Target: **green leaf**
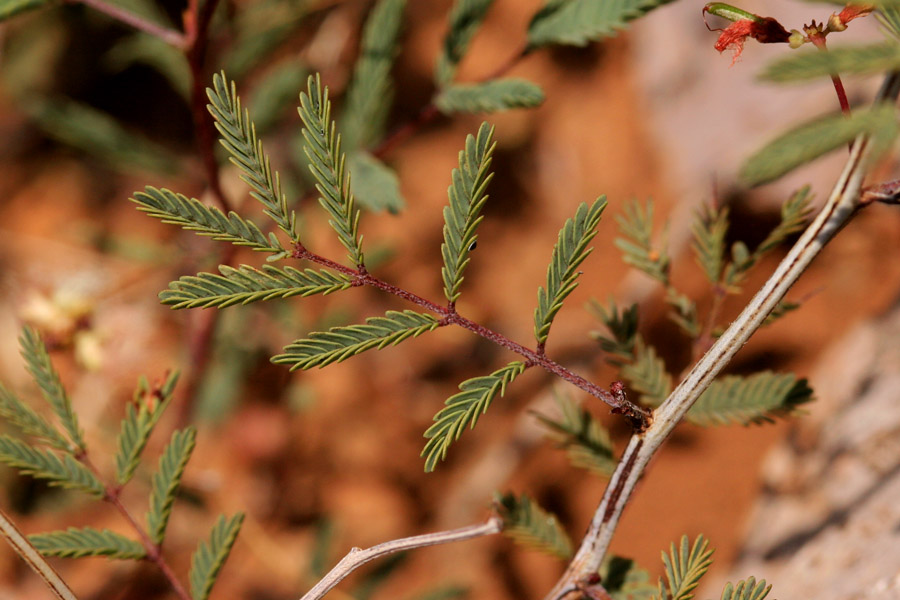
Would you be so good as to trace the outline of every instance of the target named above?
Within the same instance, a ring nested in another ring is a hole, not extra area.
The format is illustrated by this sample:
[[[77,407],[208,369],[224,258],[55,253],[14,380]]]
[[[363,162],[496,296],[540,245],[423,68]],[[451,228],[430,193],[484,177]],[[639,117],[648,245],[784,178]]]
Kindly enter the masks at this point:
[[[393,214],[399,213],[405,206],[405,201],[400,190],[400,182],[397,173],[367,151],[353,151],[347,157],[349,171],[354,174],[350,184],[351,191],[363,207],[373,211],[386,210]]]
[[[696,303],[671,285],[666,288],[665,303],[674,309],[667,314],[668,318],[679,326],[687,335],[694,339],[698,338],[701,333],[701,327],[697,315]]]
[[[349,190],[350,186],[345,177],[345,157],[341,149],[341,139],[331,118],[331,104],[326,87],[323,91],[319,75],[308,77],[308,91],[300,94],[300,115],[303,122],[304,151],[309,161],[309,168],[317,182],[316,187],[320,195],[319,201],[332,218],[328,222],[337,233],[342,244],[348,251],[353,264],[360,266],[365,262],[358,233],[359,211],[356,207],[353,194]]]
[[[237,304],[245,305],[254,302],[300,295],[327,294],[349,288],[352,282],[344,276],[324,270],[306,269],[302,271],[291,267],[281,269],[266,264],[260,269],[245,265],[236,268],[220,264],[218,274],[202,272],[194,276],[184,276],[169,284],[169,289],[159,293],[162,304],[171,305],[174,309],[215,307],[223,308]]]
[[[22,433],[38,438],[43,442],[59,450],[67,452],[74,449],[72,443],[67,440],[64,435],[40,415],[20,400],[15,395],[0,384],[0,415],[19,429]]]
[[[542,345],[546,342],[553,319],[562,306],[565,299],[577,286],[577,279],[580,273],[577,269],[592,250],[588,245],[595,236],[601,216],[607,204],[604,196],[600,196],[590,207],[585,203],[579,204],[574,218],[568,219],[559,233],[558,240],[554,247],[547,275],[546,288],[540,287],[538,291],[538,305],[534,313],[534,332],[538,343]]]
[[[538,106],[543,103],[545,96],[540,87],[529,81],[518,78],[503,78],[475,84],[449,84],[438,93],[433,102],[443,114],[465,113],[494,112],[517,108],[530,108]]]
[[[772,422],[774,416],[783,416],[796,413],[799,405],[813,401],[813,392],[806,379],[798,379],[792,374],[778,374],[768,371],[746,376],[725,376],[714,381],[691,408],[686,415],[687,420],[698,425],[727,425],[737,423],[745,425],[753,423]]]
[[[438,57],[435,68],[435,84],[438,89],[444,88],[454,79],[458,65],[464,56],[472,39],[484,20],[488,11],[493,4],[493,0],[456,0],[449,15],[449,29],[444,39],[441,52]]]
[[[450,444],[459,439],[466,427],[473,428],[479,419],[487,410],[496,397],[505,395],[506,387],[526,369],[526,363],[515,361],[489,375],[466,380],[459,385],[460,392],[447,399],[444,406],[434,417],[434,422],[424,434],[428,441],[420,455],[425,458],[425,472],[433,471],[438,461],[445,460]]]
[[[108,529],[98,530],[90,527],[80,528],[71,527],[66,530],[61,530],[38,534],[29,535],[28,539],[37,550],[44,556],[54,556],[64,558],[78,558],[86,556],[106,556],[112,559],[142,559],[146,557],[146,551],[140,543]]]
[[[43,395],[60,421],[69,438],[74,445],[74,450],[83,451],[86,447],[77,417],[57,372],[53,366],[46,348],[37,331],[29,327],[25,327],[20,337],[21,354],[25,359],[28,370],[40,388]]]
[[[608,306],[604,306],[595,300],[592,300],[589,306],[591,310],[606,327],[612,335],[606,336],[599,332],[592,332],[591,336],[598,341],[602,350],[608,354],[607,361],[619,365],[632,360],[638,331],[638,307],[636,303],[620,311],[615,302],[614,298],[610,296]]]
[[[832,48],[825,52],[815,49],[793,53],[768,65],[760,78],[780,83],[802,81],[838,74],[852,74],[861,75],[885,72],[900,69],[900,44],[892,42],[860,46],[844,46]]]
[[[106,489],[93,473],[67,453],[63,455],[62,459],[52,452],[30,446],[23,442],[7,435],[0,435],[0,462],[15,468],[26,474],[38,479],[47,479],[50,486],[57,486],[70,489],[77,489],[97,497],[102,497]]]
[[[631,364],[624,366],[621,371],[621,376],[628,381],[630,387],[640,394],[639,402],[654,407],[660,405],[670,394],[672,385],[671,378],[662,359],[657,355],[655,350],[652,346],[648,345],[639,337],[636,342],[634,360]]]
[[[174,193],[166,189],[159,189],[147,186],[144,192],[136,192],[130,200],[139,205],[138,210],[146,213],[152,217],[160,219],[163,223],[179,225],[185,230],[197,232],[198,235],[210,237],[217,241],[227,241],[239,246],[246,246],[258,251],[278,253],[285,253],[285,249],[273,234],[268,237],[252,222],[244,219],[235,212],[230,212],[227,216],[218,209],[204,204],[198,200]]]
[[[784,242],[788,236],[803,230],[812,212],[810,193],[810,186],[805,186],[796,192],[782,205],[780,222],[769,234],[759,246],[755,252],[756,256],[761,256]]]
[[[553,515],[543,509],[527,495],[523,495],[517,498],[512,494],[497,495],[494,500],[495,506],[504,523],[503,533],[515,541],[542,551],[563,559],[569,559],[572,554],[572,546],[568,536]]]
[[[710,283],[717,285],[723,269],[726,237],[729,228],[728,209],[724,207],[718,209],[711,206],[706,206],[697,213],[692,225],[693,241],[692,245],[697,262],[701,267]]]
[[[224,73],[214,75],[212,88],[207,88],[207,93],[210,103],[207,107],[221,136],[221,143],[231,156],[231,160],[242,172],[241,179],[251,187],[250,195],[263,205],[264,211],[289,237],[293,243],[299,239],[294,211],[288,209],[286,197],[281,188],[280,178],[277,172],[273,174],[268,157],[264,151],[262,142],[258,140],[255,126],[250,120],[248,110],[242,109],[240,99],[237,95],[235,83],[226,81]]]
[[[603,587],[613,600],[652,600],[658,588],[650,582],[650,576],[648,571],[642,568],[633,560],[613,555],[604,560],[599,571]]]
[[[219,571],[226,561],[239,532],[244,517],[243,513],[238,513],[228,520],[223,514],[219,516],[212,530],[209,542],[201,542],[192,557],[189,576],[192,600],[207,600]]]
[[[724,588],[721,596],[721,600],[763,600],[769,593],[772,587],[771,585],[767,585],[764,579],[757,582],[753,576],[745,580],[741,580],[734,586],[730,581]]]
[[[126,415],[122,422],[120,432],[117,439],[117,450],[115,458],[117,482],[122,486],[131,479],[140,461],[140,457],[154,427],[171,401],[172,393],[179,374],[173,373],[169,378],[162,390],[157,391],[147,390],[142,394],[140,387],[135,396],[135,401],[126,405]]]
[[[844,146],[862,134],[871,136],[870,142],[873,146],[873,158],[889,147],[900,131],[894,106],[884,105],[858,110],[848,117],[839,114],[811,121],[793,129],[775,139],[749,158],[742,167],[741,177],[747,185],[757,185],[771,181],[830,151]]]
[[[390,75],[398,49],[398,41],[406,0],[379,0],[367,18],[360,44],[360,53],[355,65],[353,76],[348,89],[341,126],[346,147],[350,150],[369,147],[378,142],[383,137],[385,124],[393,99],[393,86]]]
[[[309,67],[293,56],[273,68],[266,71],[265,76],[255,83],[249,101],[250,120],[256,127],[257,132],[263,133],[269,130],[291,111],[295,105],[298,91],[303,87],[309,75]]]
[[[51,0],[0,0],[0,22],[7,20],[19,14],[39,8],[51,3]]]
[[[148,535],[155,544],[161,544],[165,535],[165,531],[172,509],[177,489],[180,484],[184,470],[196,443],[196,431],[192,426],[182,430],[176,430],[160,458],[158,472],[153,476],[149,511],[147,515]]]
[[[887,34],[892,36],[896,40],[900,40],[900,4],[899,5],[881,7],[876,14],[876,18],[883,26]]]
[[[767,326],[772,324],[789,313],[795,311],[802,305],[799,303],[787,301],[780,301],[772,310],[770,314],[766,318],[763,323],[763,326]]]
[[[659,582],[659,597],[663,600],[667,598],[666,593],[670,596],[672,600],[691,600],[693,596],[693,591],[697,586],[700,578],[705,574],[712,562],[711,557],[714,551],[708,548],[708,541],[700,534],[691,547],[687,536],[682,536],[679,549],[677,551],[673,542],[670,546],[669,555],[662,553],[668,587],[667,591],[661,578]]]
[[[464,278],[464,271],[469,261],[469,255],[477,240],[476,230],[482,219],[481,211],[488,197],[485,193],[486,188],[493,176],[489,171],[493,152],[496,145],[492,140],[493,128],[486,123],[482,123],[476,136],[467,135],[464,150],[459,153],[459,167],[452,170],[451,184],[448,190],[449,204],[444,209],[443,243],[441,249],[444,264],[442,271],[445,295],[450,302],[455,302],[460,295],[460,287]]]
[[[648,200],[644,207],[635,200],[625,205],[623,213],[615,217],[618,224],[620,233],[624,237],[616,238],[614,243],[623,253],[623,260],[628,264],[642,271],[664,284],[668,284],[669,258],[666,249],[665,232],[659,248],[655,247],[652,241],[653,217],[653,200]]]
[[[590,42],[613,36],[626,27],[627,23],[672,0],[548,0],[531,21],[528,30],[529,47],[534,48],[550,44],[559,44],[583,46]]]
[[[335,362],[339,362],[373,348],[380,349],[397,344],[411,337],[415,337],[439,327],[440,323],[436,318],[430,315],[407,310],[402,312],[388,311],[385,316],[368,318],[365,325],[355,325],[331,328],[328,332],[312,332],[309,338],[298,340],[285,347],[285,353],[272,358],[272,363],[291,364],[291,370],[322,367]]]
[[[555,399],[561,414],[561,420],[555,420],[540,414],[535,415],[542,423],[554,432],[553,436],[561,446],[566,449],[570,462],[576,467],[588,469],[601,477],[609,477],[615,469],[617,462],[614,458],[612,444],[607,430],[585,409],[563,394],[555,394]]]

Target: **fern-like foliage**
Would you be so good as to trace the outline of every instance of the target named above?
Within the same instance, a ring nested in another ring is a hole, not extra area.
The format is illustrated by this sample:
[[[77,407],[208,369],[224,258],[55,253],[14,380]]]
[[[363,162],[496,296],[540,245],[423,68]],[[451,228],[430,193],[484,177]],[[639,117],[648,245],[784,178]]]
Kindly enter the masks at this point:
[[[613,555],[604,560],[599,572],[603,588],[613,600],[651,600],[657,592],[657,586],[650,582],[650,576],[648,571],[642,568],[633,560]]]
[[[623,261],[663,283],[668,285],[668,276],[670,260],[666,250],[665,233],[662,242],[658,248],[652,243],[653,217],[653,203],[649,200],[643,208],[636,200],[626,204],[623,214],[617,215],[616,219],[622,237],[616,239],[614,243],[623,253]]]
[[[338,234],[340,241],[348,251],[353,264],[360,266],[365,262],[358,233],[359,213],[345,177],[345,157],[341,149],[341,139],[331,118],[331,105],[327,89],[322,87],[319,75],[317,75],[308,79],[307,91],[300,94],[299,114],[303,122],[304,152],[309,161],[309,168],[316,181],[316,187],[320,195],[319,201],[332,218],[328,221]]]
[[[439,327],[440,323],[434,316],[407,310],[402,312],[389,310],[383,317],[373,317],[366,320],[366,324],[337,327],[332,328],[327,332],[312,332],[309,338],[297,340],[284,348],[285,352],[272,358],[272,362],[280,364],[290,364],[292,370],[326,366],[374,348],[381,349],[389,345],[395,345],[411,337],[415,337]]]
[[[879,7],[876,17],[883,26],[886,33],[891,36],[895,41],[900,40],[900,5],[885,5]]]
[[[600,196],[589,208],[585,202],[579,205],[573,218],[567,220],[559,234],[548,269],[546,288],[540,287],[538,291],[538,305],[534,313],[534,332],[538,343],[542,345],[546,342],[553,319],[562,306],[565,299],[577,286],[578,268],[592,250],[589,246],[590,241],[595,237],[601,216],[607,204],[604,196]]]
[[[196,431],[191,426],[186,429],[174,432],[170,441],[164,450],[160,458],[158,471],[153,477],[149,511],[147,515],[148,533],[151,540],[158,544],[162,542],[173,505],[177,489],[180,484],[182,475],[196,443]]]
[[[54,448],[67,452],[72,449],[72,445],[65,436],[52,425],[42,416],[37,413],[6,388],[0,384],[0,416],[18,428],[22,433],[36,438],[42,442]]]
[[[467,426],[473,429],[479,418],[487,411],[495,397],[505,395],[506,386],[519,376],[526,369],[526,363],[515,361],[489,375],[466,380],[459,385],[460,392],[447,399],[444,407],[434,416],[434,422],[424,435],[428,440],[421,454],[425,459],[425,471],[432,472],[438,462],[445,459],[450,445],[460,437]]]
[[[172,373],[160,388],[158,394],[150,390],[145,379],[142,379],[135,396],[134,402],[126,405],[126,415],[122,422],[120,432],[117,439],[117,451],[115,457],[117,482],[122,486],[130,480],[140,461],[140,456],[155,426],[170,402],[178,377],[178,373]]]
[[[33,447],[8,435],[0,435],[0,462],[16,468],[23,473],[38,479],[44,479],[48,481],[49,485],[81,490],[96,497],[102,497],[105,492],[104,486],[90,470],[76,460],[68,453],[63,454],[62,458],[50,451]]]
[[[629,383],[631,388],[640,394],[639,401],[653,407],[660,405],[670,394],[672,387],[672,376],[667,372],[664,361],[657,354],[654,348],[638,338],[635,347],[634,359],[632,363],[624,366],[621,371],[621,375]]]
[[[216,127],[221,135],[221,142],[231,156],[231,160],[242,172],[241,178],[251,187],[251,195],[263,205],[264,211],[289,237],[292,242],[297,241],[299,237],[294,212],[288,209],[286,196],[282,193],[279,175],[273,172],[261,141],[257,139],[255,126],[250,121],[247,109],[242,109],[240,100],[236,93],[235,83],[226,81],[224,73],[214,75],[212,88],[207,88],[207,95],[210,101],[208,108],[216,123]]]
[[[532,19],[528,31],[529,46],[533,48],[549,44],[561,44],[583,46],[591,42],[616,35],[618,31],[625,28],[627,23],[672,0],[548,0]]]
[[[146,551],[140,543],[107,529],[99,530],[89,527],[83,527],[36,534],[28,536],[30,542],[43,556],[53,556],[65,558],[78,558],[86,556],[106,556],[112,559],[142,559],[146,557]]]
[[[197,232],[198,235],[210,237],[217,241],[229,242],[239,246],[245,246],[257,251],[276,253],[283,257],[285,249],[274,234],[267,236],[252,222],[232,211],[227,216],[218,209],[204,204],[196,199],[186,197],[168,190],[146,186],[144,192],[136,192],[130,200],[137,204],[139,210],[165,223],[178,225],[187,230]]]
[[[777,82],[790,82],[801,81],[838,74],[853,74],[860,75],[886,72],[900,69],[900,44],[894,41],[868,45],[836,47],[824,53],[815,49],[793,53],[786,57],[769,64],[762,74],[761,78]]]
[[[771,590],[772,586],[767,584],[764,579],[757,582],[753,576],[745,580],[741,580],[734,586],[730,581],[723,590],[720,600],[764,600]]]
[[[638,305],[634,304],[620,311],[612,297],[610,297],[607,307],[594,300],[590,304],[591,310],[606,327],[611,335],[607,336],[600,332],[592,332],[592,337],[598,341],[602,350],[608,354],[607,361],[613,364],[621,365],[632,360],[635,346],[638,336]]]
[[[492,160],[492,156],[496,143],[492,141],[493,127],[483,122],[475,136],[467,135],[464,150],[459,153],[459,167],[452,170],[451,183],[448,189],[449,203],[444,209],[443,243],[441,249],[444,264],[442,270],[445,297],[451,302],[455,302],[459,296],[465,268],[468,264],[470,251],[477,240],[476,229],[483,218],[480,213],[488,197],[485,191],[493,175],[489,170]]]
[[[382,137],[385,123],[393,98],[393,88],[390,73],[397,51],[403,12],[407,0],[380,0],[373,8],[366,22],[360,44],[360,52],[348,90],[341,127],[346,147],[352,149],[371,146]]]
[[[778,374],[767,371],[747,376],[725,376],[714,381],[691,408],[686,415],[687,420],[698,425],[723,425],[738,423],[746,425],[754,423],[771,422],[776,415],[783,416],[795,413],[799,405],[813,401],[813,392],[806,379],[798,379],[792,374]]]
[[[669,319],[677,325],[689,336],[694,340],[701,334],[701,326],[698,319],[696,303],[691,299],[670,285],[666,287],[665,303],[673,309],[668,314]]]
[[[72,450],[81,451],[85,450],[85,442],[70,400],[54,367],[44,344],[36,330],[25,327],[20,337],[21,353],[25,360],[28,370],[41,390],[44,397],[51,407],[74,446]]]
[[[160,293],[160,301],[174,309],[215,307],[222,308],[234,305],[294,296],[307,296],[317,294],[327,294],[349,288],[352,282],[345,276],[325,270],[306,269],[301,271],[292,267],[278,268],[266,264],[260,269],[245,265],[236,268],[225,265],[219,265],[220,274],[200,273],[194,276],[184,276],[169,284],[169,289]]]
[[[613,446],[607,431],[588,411],[564,394],[556,394],[555,399],[562,417],[558,420],[536,413],[537,418],[553,432],[553,436],[560,445],[566,449],[570,461],[574,466],[587,469],[603,477],[609,477],[613,472],[617,463],[613,455]]]
[[[687,536],[682,536],[678,550],[672,543],[669,554],[661,553],[665,568],[666,583],[660,578],[658,586],[658,600],[691,600],[700,578],[706,573],[712,563],[711,558],[714,550],[708,548],[709,542],[700,534],[691,546]]]
[[[457,66],[465,54],[471,40],[481,25],[488,11],[493,4],[493,0],[455,0],[449,16],[449,29],[444,39],[441,52],[438,57],[435,68],[435,83],[439,89],[447,86],[455,77]]]
[[[692,244],[697,262],[703,270],[708,280],[714,285],[718,284],[723,268],[725,257],[725,247],[726,237],[729,227],[728,208],[724,207],[718,209],[706,205],[695,218],[692,226],[693,240]]]
[[[572,546],[568,536],[554,516],[543,509],[527,495],[523,495],[517,498],[514,494],[496,495],[494,504],[504,523],[503,533],[515,541],[558,557],[562,559],[568,559],[572,554]]]
[[[503,78],[475,84],[450,84],[441,90],[434,99],[434,104],[443,114],[466,113],[489,113],[518,108],[533,108],[543,103],[545,96],[540,87],[530,81],[519,78]]]
[[[213,528],[208,542],[201,542],[192,557],[189,577],[192,600],[206,600],[209,596],[219,571],[226,561],[239,532],[244,517],[243,513],[238,513],[227,520],[223,514],[219,516]]]

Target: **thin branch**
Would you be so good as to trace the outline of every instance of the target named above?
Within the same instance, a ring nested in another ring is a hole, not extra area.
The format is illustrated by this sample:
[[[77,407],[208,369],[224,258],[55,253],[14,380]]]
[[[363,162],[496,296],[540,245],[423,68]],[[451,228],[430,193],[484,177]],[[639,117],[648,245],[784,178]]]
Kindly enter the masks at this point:
[[[606,552],[622,512],[651,458],[694,403],[734,355],[763,323],[765,319],[822,249],[847,222],[860,206],[860,194],[870,147],[867,136],[860,136],[854,143],[850,156],[825,206],[753,299],[662,405],[655,411],[651,425],[645,432],[632,437],[609,483],[580,548],[564,574],[546,598],[561,598],[561,592],[598,569]],[[875,102],[896,101],[900,88],[900,73],[892,73],[887,77]]]
[[[186,38],[181,32],[161,26],[122,8],[108,3],[103,0],[70,0],[71,2],[84,4],[120,22],[124,23],[153,36],[175,47],[182,49],[186,47]]]
[[[448,531],[432,533],[409,537],[382,543],[367,549],[352,548],[348,554],[306,594],[300,600],[319,600],[353,571],[364,564],[380,557],[398,552],[436,545],[456,542],[499,533],[502,529],[502,520],[498,517],[493,517],[484,524],[470,526]]]
[[[18,529],[4,511],[0,510],[0,533],[21,558],[32,568],[53,592],[56,597],[62,600],[77,600],[77,598],[65,582],[45,559]]]

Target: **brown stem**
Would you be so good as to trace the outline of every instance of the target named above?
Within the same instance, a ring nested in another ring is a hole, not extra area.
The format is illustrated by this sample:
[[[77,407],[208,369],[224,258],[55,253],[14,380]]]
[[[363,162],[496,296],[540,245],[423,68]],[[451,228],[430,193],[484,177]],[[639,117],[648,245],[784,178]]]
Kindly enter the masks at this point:
[[[126,24],[160,39],[173,46],[183,49],[187,44],[185,37],[181,32],[161,26],[133,13],[114,5],[109,4],[103,0],[68,0],[73,3],[81,3],[118,21]]]

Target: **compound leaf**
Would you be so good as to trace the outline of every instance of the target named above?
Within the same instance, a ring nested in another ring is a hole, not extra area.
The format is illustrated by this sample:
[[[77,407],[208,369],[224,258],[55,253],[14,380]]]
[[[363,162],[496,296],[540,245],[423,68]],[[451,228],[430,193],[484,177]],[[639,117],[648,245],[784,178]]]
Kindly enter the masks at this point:
[[[540,87],[529,81],[518,78],[502,78],[481,83],[467,84],[449,84],[438,93],[434,100],[435,105],[443,114],[464,113],[495,112],[515,108],[530,108],[538,106],[543,103],[545,96]]]
[[[158,471],[153,475],[149,510],[147,517],[149,537],[158,545],[162,542],[175,498],[175,494],[180,483],[184,470],[196,443],[196,430],[192,427],[174,432],[169,443],[164,450],[160,458]]]
[[[773,416],[791,414],[797,411],[798,405],[813,401],[813,392],[806,379],[798,379],[792,374],[778,374],[768,371],[746,376],[726,376],[714,381],[691,408],[686,415],[687,420],[697,425],[726,425],[736,423],[747,425],[753,423],[771,422]]]
[[[632,360],[638,331],[638,307],[636,303],[620,311],[615,302],[614,298],[610,297],[608,306],[604,306],[595,300],[591,301],[590,308],[611,333],[611,337],[598,332],[591,332],[592,337],[598,341],[602,350],[610,355],[606,361],[620,365],[624,362]]]
[[[364,258],[361,248],[361,239],[358,233],[359,214],[349,183],[345,177],[345,156],[341,149],[341,139],[331,118],[331,103],[328,97],[328,90],[321,85],[320,76],[309,76],[307,92],[300,93],[299,113],[303,122],[304,152],[309,161],[309,168],[316,181],[316,187],[320,195],[319,202],[332,218],[328,222],[337,233],[342,244],[348,251],[353,264],[361,266]]]
[[[78,451],[82,451],[86,448],[82,432],[79,426],[77,417],[57,372],[53,366],[46,348],[37,331],[29,327],[25,327],[20,337],[21,353],[25,360],[28,370],[40,388],[43,395],[60,421],[70,440]]]
[[[37,413],[6,388],[0,384],[0,415],[19,429],[24,434],[32,436],[57,449],[68,452],[73,449],[71,442],[42,416]]]
[[[615,215],[622,237],[616,239],[614,243],[623,253],[623,260],[628,264],[642,271],[664,284],[668,284],[669,258],[665,248],[665,238],[658,248],[654,247],[652,240],[653,218],[653,202],[649,199],[643,208],[639,202],[633,201],[625,205],[623,214]]]
[[[449,18],[449,29],[444,39],[441,52],[438,57],[435,69],[435,83],[439,89],[447,86],[455,76],[458,65],[465,54],[471,40],[481,25],[494,0],[456,0],[451,10]]]
[[[687,536],[682,536],[679,547],[676,551],[675,543],[671,544],[669,554],[662,553],[668,587],[668,591],[661,578],[659,582],[659,596],[660,600],[666,600],[667,596],[674,600],[691,600],[693,596],[693,591],[697,586],[700,578],[705,574],[712,562],[711,557],[714,551],[708,548],[709,542],[700,534],[691,547]]]
[[[543,424],[553,431],[553,436],[561,446],[566,449],[570,462],[577,467],[588,469],[600,476],[609,477],[613,472],[617,463],[614,459],[612,444],[607,430],[588,411],[565,395],[555,394],[555,400],[562,416],[558,421],[539,414],[535,415]]]
[[[117,482],[122,486],[131,479],[140,461],[140,456],[155,426],[170,402],[178,374],[173,372],[157,393],[146,389],[142,394],[140,386],[135,396],[135,401],[126,405],[126,415],[122,422],[120,432],[117,439],[117,450],[115,458]]]
[[[65,558],[78,558],[86,556],[106,556],[112,559],[141,559],[146,557],[146,551],[140,543],[108,529],[98,530],[91,527],[77,528],[71,527],[66,530],[60,530],[27,536],[33,546],[44,556],[53,556]]]
[[[527,495],[523,495],[517,498],[512,494],[496,495],[494,501],[497,510],[504,523],[503,533],[515,541],[542,551],[563,559],[569,559],[572,554],[572,546],[569,537],[559,524],[556,517],[543,509]]]
[[[781,206],[781,219],[779,223],[758,247],[754,254],[759,256],[773,249],[782,243],[789,236],[803,229],[812,211],[810,204],[810,186],[805,186],[796,192]]]
[[[189,578],[192,596],[192,600],[207,600],[215,581],[218,573],[226,561],[239,532],[244,517],[243,513],[238,513],[227,520],[223,514],[219,516],[212,530],[209,542],[201,542],[192,557]]]
[[[543,7],[536,13],[529,24],[528,35],[529,47],[534,48],[550,44],[559,44],[584,46],[591,42],[617,35],[618,31],[626,27],[627,23],[672,0],[547,0]]]
[[[730,582],[724,587],[720,600],[763,600],[769,593],[772,587],[771,585],[767,585],[764,579],[757,582],[753,576],[745,580],[741,580],[735,586]]]
[[[159,293],[162,304],[171,305],[173,309],[218,307],[223,308],[234,305],[300,295],[327,294],[349,288],[352,282],[344,276],[324,270],[316,271],[312,269],[299,270],[292,267],[278,268],[266,264],[260,269],[245,264],[237,268],[226,265],[219,265],[220,274],[202,272],[194,276],[184,276],[169,284],[169,289]]]
[[[386,210],[393,214],[399,213],[405,206],[405,201],[400,190],[400,182],[396,172],[370,153],[365,151],[359,150],[350,153],[347,158],[349,171],[353,173],[351,184],[351,191],[362,206],[373,211]]]
[[[714,285],[718,284],[723,268],[727,234],[729,226],[728,211],[727,207],[717,209],[711,206],[705,206],[696,216],[692,225],[693,242],[692,244],[697,262],[703,270],[708,280]]]
[[[327,332],[312,332],[308,338],[298,340],[285,347],[285,353],[276,356],[271,359],[274,364],[291,364],[291,370],[322,367],[335,362],[339,362],[373,348],[381,349],[389,345],[395,345],[411,337],[415,337],[439,327],[440,323],[434,316],[407,310],[402,312],[396,311],[388,311],[385,316],[368,318],[366,324],[337,327],[332,328]]]
[[[38,479],[48,480],[49,485],[81,490],[96,497],[102,497],[106,489],[93,473],[67,453],[63,455],[62,459],[52,452],[30,446],[23,442],[7,435],[0,435],[0,461],[19,470],[23,473]]]
[[[762,74],[760,78],[782,83],[806,80],[838,74],[855,74],[860,75],[885,72],[900,69],[900,44],[892,42],[859,46],[847,46],[831,48],[826,53],[814,48],[804,52],[792,53],[786,57],[770,63]]]
[[[846,145],[863,133],[871,136],[870,142],[873,146],[873,157],[885,150],[894,140],[900,132],[895,108],[887,103],[870,108],[857,110],[849,117],[839,114],[818,119],[801,125],[776,138],[748,159],[742,167],[741,176],[747,185],[757,185],[771,181],[832,150]]]
[[[666,370],[664,362],[657,354],[654,348],[638,337],[635,346],[634,359],[632,363],[624,366],[621,371],[622,377],[627,380],[632,388],[640,394],[639,401],[647,405],[655,407],[662,403],[670,393],[672,384],[670,375]]]
[[[280,178],[277,172],[273,174],[268,157],[264,151],[262,142],[258,140],[255,126],[250,120],[248,110],[242,109],[240,99],[237,95],[235,82],[227,82],[224,73],[214,75],[212,88],[207,88],[207,93],[210,103],[207,107],[221,136],[221,142],[231,156],[231,160],[242,172],[241,179],[251,187],[251,196],[263,205],[264,211],[289,237],[291,241],[297,241],[299,237],[296,226],[296,217],[293,211],[288,210],[286,197],[282,192]]]
[[[447,399],[444,406],[434,417],[434,422],[424,434],[428,440],[420,456],[425,458],[425,472],[433,471],[438,461],[444,460],[450,445],[460,437],[467,426],[473,429],[481,415],[485,413],[495,398],[504,395],[508,384],[518,377],[526,369],[526,363],[515,361],[489,375],[466,380],[459,385],[460,392]]]
[[[577,208],[575,217],[567,220],[559,234],[557,243],[554,247],[547,275],[546,288],[540,287],[538,291],[538,305],[534,313],[534,332],[539,345],[546,342],[553,319],[562,306],[565,299],[577,286],[577,279],[580,273],[577,269],[592,250],[588,245],[597,233],[596,229],[606,205],[605,196],[601,196],[590,207],[585,203],[581,203]]]
[[[476,136],[467,135],[464,150],[459,153],[459,167],[453,170],[451,176],[451,184],[448,189],[449,204],[443,211],[445,223],[443,229],[444,241],[441,248],[444,264],[442,268],[445,295],[450,302],[455,302],[460,295],[459,289],[464,278],[463,273],[469,261],[469,254],[477,240],[476,229],[482,219],[480,212],[488,197],[484,192],[493,175],[489,170],[495,145],[492,140],[493,128],[486,123],[482,123]]]
[[[360,44],[360,52],[347,93],[341,128],[347,148],[351,150],[361,147],[369,147],[382,137],[385,123],[393,98],[393,89],[390,73],[397,52],[398,42],[406,0],[380,0],[373,8],[367,19]]]

